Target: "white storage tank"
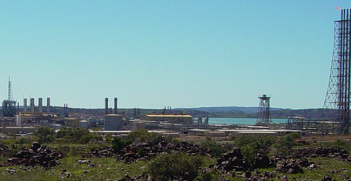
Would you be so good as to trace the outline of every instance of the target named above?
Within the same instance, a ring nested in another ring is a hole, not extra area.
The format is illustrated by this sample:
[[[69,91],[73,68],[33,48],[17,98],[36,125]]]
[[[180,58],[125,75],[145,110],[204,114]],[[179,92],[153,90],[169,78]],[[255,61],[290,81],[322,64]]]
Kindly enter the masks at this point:
[[[89,127],[89,122],[87,120],[83,120],[79,122],[79,127],[84,129],[88,129]]]
[[[118,114],[108,114],[106,115],[105,116],[104,129],[107,130],[122,130],[123,124],[123,119],[122,115]]]

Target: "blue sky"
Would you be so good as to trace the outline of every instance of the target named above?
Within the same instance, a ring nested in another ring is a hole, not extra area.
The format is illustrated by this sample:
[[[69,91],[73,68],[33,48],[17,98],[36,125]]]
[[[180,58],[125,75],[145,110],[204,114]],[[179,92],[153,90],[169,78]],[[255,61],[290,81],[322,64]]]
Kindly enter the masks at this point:
[[[350,1],[323,0],[275,1],[248,0],[216,1],[160,1],[60,1],[0,1],[0,99],[7,99],[8,76],[12,77],[13,97],[23,104],[23,97],[41,98],[51,97],[51,104],[58,106],[68,103],[69,107],[100,108],[104,107],[104,97],[109,98],[111,108],[113,98],[118,96],[120,108],[162,108],[166,106],[181,107],[230,106],[258,106],[258,94],[271,94],[271,107],[292,108],[322,108],[328,84],[333,47],[334,21],[339,19],[341,12],[334,7],[350,8]]]

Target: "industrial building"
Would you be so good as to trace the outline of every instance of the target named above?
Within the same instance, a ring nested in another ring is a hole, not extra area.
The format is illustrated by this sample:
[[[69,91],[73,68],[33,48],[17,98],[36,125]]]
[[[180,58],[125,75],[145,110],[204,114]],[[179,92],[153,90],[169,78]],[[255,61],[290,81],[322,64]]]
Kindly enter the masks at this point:
[[[122,115],[116,114],[109,114],[105,115],[104,129],[107,130],[111,130],[109,131],[116,130],[122,130],[123,124],[123,119]]]
[[[180,123],[189,124],[193,122],[193,116],[186,114],[148,114],[141,116],[142,121],[143,120],[152,121],[168,121],[172,123]]]

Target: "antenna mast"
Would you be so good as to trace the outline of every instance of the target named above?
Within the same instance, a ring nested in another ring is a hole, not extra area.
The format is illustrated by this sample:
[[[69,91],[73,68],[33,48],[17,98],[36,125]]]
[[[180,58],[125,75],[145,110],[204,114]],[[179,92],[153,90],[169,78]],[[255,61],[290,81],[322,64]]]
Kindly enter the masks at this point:
[[[8,101],[11,101],[12,99],[12,95],[11,84],[10,75],[9,77],[8,90]]]

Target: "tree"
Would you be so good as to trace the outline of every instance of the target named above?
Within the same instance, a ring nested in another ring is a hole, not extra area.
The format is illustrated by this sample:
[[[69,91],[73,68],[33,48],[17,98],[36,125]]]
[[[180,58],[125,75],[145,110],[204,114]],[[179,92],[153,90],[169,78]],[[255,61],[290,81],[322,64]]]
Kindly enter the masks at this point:
[[[131,141],[129,140],[126,141],[119,137],[114,137],[112,141],[112,148],[114,152],[117,152],[121,150],[125,147],[129,145],[130,143],[131,145]]]
[[[109,133],[108,132],[105,136],[106,143],[112,144],[110,143],[112,143],[112,135]]]
[[[63,138],[64,142],[69,143],[81,143],[85,144],[90,142],[91,140],[95,138],[95,139],[99,138],[93,134],[89,132],[89,130],[81,128],[74,128],[66,127],[62,127],[57,133],[57,138]]]
[[[39,137],[39,142],[42,143],[49,143],[53,141],[54,139],[55,130],[51,128],[47,127],[40,127],[34,134]]]

